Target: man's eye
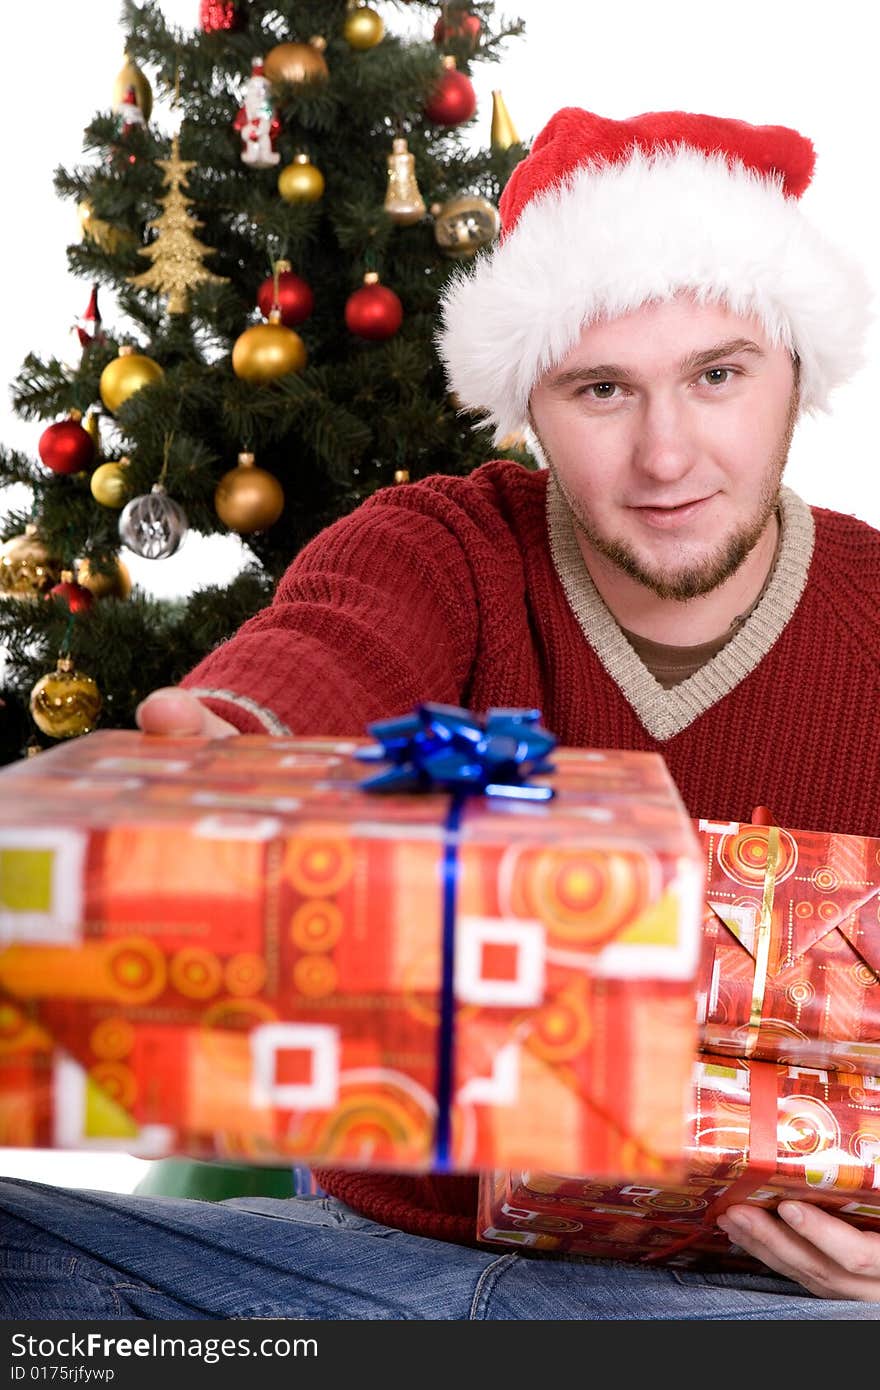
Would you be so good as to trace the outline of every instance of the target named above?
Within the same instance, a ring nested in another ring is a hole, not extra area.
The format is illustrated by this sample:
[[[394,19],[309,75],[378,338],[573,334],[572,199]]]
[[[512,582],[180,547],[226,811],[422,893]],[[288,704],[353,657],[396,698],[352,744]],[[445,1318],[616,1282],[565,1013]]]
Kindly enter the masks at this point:
[[[598,399],[610,399],[616,388],[615,384],[610,382],[600,382],[590,386],[589,391]]]
[[[710,385],[725,385],[732,375],[731,369],[722,367],[707,369],[703,374]]]

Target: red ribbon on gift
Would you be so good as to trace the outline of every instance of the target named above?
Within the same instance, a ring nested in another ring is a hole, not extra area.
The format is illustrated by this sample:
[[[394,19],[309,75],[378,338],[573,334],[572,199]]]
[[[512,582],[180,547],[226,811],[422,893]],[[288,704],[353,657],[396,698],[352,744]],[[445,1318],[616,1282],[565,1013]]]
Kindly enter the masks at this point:
[[[643,1263],[664,1260],[704,1237],[707,1223],[716,1221],[730,1206],[745,1200],[778,1171],[777,1111],[779,1066],[773,1063],[746,1062],[750,1075],[749,1137],[743,1172],[706,1210],[700,1228],[670,1245],[644,1256]]]

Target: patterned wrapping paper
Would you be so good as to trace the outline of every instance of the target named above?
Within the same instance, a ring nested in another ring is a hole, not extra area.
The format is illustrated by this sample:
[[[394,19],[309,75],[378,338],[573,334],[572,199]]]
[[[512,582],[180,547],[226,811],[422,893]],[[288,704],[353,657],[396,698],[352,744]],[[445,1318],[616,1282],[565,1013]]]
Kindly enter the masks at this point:
[[[435,1167],[445,794],[370,795],[359,786],[370,770],[353,755],[370,740],[334,741],[245,736],[229,740],[170,740],[113,730],[71,742],[0,773],[0,1145],[118,1148],[130,1153],[321,1161],[343,1166],[422,1171]],[[697,835],[659,754],[553,750],[555,799],[539,805],[477,797],[468,800],[458,836],[451,1170],[531,1165],[634,1176],[681,1152],[696,1034],[694,1004],[705,874]]]
[[[860,1072],[880,1072],[880,839],[786,830],[774,826],[698,821],[697,825],[707,862],[707,906],[698,996],[700,1047],[708,1052]]]
[[[651,1263],[730,1270],[762,1270],[765,1266],[730,1241],[715,1221],[727,1206],[744,1201],[772,1209],[785,1197],[811,1201],[858,1226],[880,1232],[880,1078],[704,1055],[696,1064],[684,1178],[667,1176],[660,1164],[653,1182],[617,1183],[533,1169],[481,1174],[478,1236],[487,1243]]]

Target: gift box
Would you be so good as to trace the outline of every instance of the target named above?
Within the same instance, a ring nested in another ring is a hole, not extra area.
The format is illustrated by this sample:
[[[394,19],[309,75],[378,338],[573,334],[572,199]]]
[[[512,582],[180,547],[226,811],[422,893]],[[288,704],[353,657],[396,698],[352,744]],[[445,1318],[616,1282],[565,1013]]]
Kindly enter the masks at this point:
[[[623,1184],[529,1169],[481,1174],[478,1234],[483,1243],[584,1254],[595,1257],[713,1269],[762,1271],[765,1266],[732,1242],[715,1221],[735,1201],[773,1209],[783,1197],[812,1202],[862,1228],[880,1232],[880,1077],[844,1073],[703,1055],[696,1064],[684,1177]]]
[[[707,900],[698,1000],[700,1047],[707,1052],[859,1072],[880,1072],[880,839],[791,830],[771,825],[720,823],[702,820],[697,823],[706,858]]]
[[[217,740],[155,738],[128,731],[105,731],[54,748],[0,772],[0,1145],[120,1149],[145,1156],[244,1157],[254,1162],[302,1161],[402,1171],[460,1171],[525,1165],[640,1176],[681,1152],[696,1034],[694,1002],[705,872],[698,837],[659,754],[558,749],[540,787],[497,787],[496,765],[477,796],[437,789],[408,793],[401,760],[370,780],[392,791],[367,791],[369,741],[246,736]],[[525,742],[514,713],[507,744]]]

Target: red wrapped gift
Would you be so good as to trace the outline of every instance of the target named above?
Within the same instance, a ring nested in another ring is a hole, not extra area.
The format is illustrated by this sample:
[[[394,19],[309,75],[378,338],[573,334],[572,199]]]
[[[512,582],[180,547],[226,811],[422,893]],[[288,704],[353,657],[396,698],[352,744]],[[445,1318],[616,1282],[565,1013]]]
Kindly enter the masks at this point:
[[[707,862],[707,904],[699,992],[700,1045],[705,1051],[861,1072],[880,1071],[880,839],[791,830],[767,824],[718,823],[702,820],[697,823]]]
[[[783,1197],[811,1201],[861,1227],[880,1232],[880,1078],[703,1055],[696,1065],[684,1178],[623,1184],[530,1169],[481,1175],[478,1236],[487,1243],[582,1253],[590,1256],[728,1270],[760,1270],[761,1263],[733,1244],[715,1222],[729,1205],[742,1201],[773,1209]]]
[[[700,845],[661,756],[647,753],[554,749],[553,799],[541,804],[480,795],[468,799],[453,832],[446,792],[374,795],[362,788],[369,771],[356,756],[369,742],[247,736],[214,741],[159,739],[115,730],[78,739],[0,772],[0,1145],[116,1148],[139,1154],[310,1161],[408,1171],[530,1165],[637,1175],[681,1152],[696,1030],[693,1004],[705,881]],[[450,882],[454,883],[454,971],[444,970],[443,934]],[[449,1152],[439,1152],[444,1066],[448,1074]]]

